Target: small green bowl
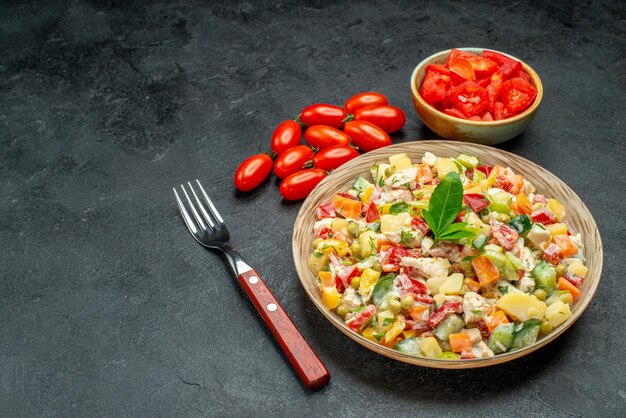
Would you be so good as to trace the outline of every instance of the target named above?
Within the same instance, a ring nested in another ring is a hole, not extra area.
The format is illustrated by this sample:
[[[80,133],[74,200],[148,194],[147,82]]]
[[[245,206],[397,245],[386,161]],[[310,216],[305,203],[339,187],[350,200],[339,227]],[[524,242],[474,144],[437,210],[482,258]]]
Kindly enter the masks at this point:
[[[419,94],[419,89],[425,76],[427,65],[432,64],[445,64],[451,51],[447,50],[430,56],[418,64],[411,75],[411,87],[413,103],[418,114],[426,126],[442,137],[448,139],[478,143],[488,145],[494,145],[508,140],[521,134],[534,118],[543,96],[543,87],[539,76],[528,64],[509,54],[493,50],[521,62],[524,70],[531,78],[530,83],[536,88],[538,92],[534,102],[526,111],[510,118],[494,121],[477,121],[461,119],[447,114],[436,109],[425,101]],[[483,48],[457,48],[461,50],[481,55]]]

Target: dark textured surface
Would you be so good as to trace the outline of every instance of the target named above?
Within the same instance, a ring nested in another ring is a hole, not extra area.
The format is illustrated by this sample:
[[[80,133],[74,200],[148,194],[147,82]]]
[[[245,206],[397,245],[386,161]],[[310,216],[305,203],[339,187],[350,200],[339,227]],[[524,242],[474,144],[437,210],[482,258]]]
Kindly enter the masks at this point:
[[[624,2],[518,2],[471,4],[455,2],[374,2],[333,4],[329,2],[212,4],[72,1],[65,5],[43,2],[0,6],[0,316],[0,416],[80,416],[319,415],[338,416],[425,415],[623,416],[626,412],[625,303],[624,258],[624,123],[626,119],[626,16]],[[313,101],[341,102],[358,91],[379,90],[408,112],[407,126],[395,141],[434,137],[419,121],[411,107],[408,80],[414,65],[429,54],[454,46],[490,47],[512,53],[530,63],[542,77],[546,95],[536,119],[524,135],[501,146],[544,166],[568,183],[588,205],[601,230],[605,248],[604,274],[595,298],[582,318],[553,344],[521,360],[489,369],[453,372],[424,369],[386,360],[351,341],[323,319],[306,297],[295,274],[290,249],[291,229],[300,205],[282,203],[274,178],[247,196],[234,192],[231,176],[240,159],[266,147],[274,125]],[[256,266],[334,376],[329,387],[312,394],[303,388],[219,256],[201,249],[186,231],[174,205],[171,185],[200,177],[223,212],[238,248]]]

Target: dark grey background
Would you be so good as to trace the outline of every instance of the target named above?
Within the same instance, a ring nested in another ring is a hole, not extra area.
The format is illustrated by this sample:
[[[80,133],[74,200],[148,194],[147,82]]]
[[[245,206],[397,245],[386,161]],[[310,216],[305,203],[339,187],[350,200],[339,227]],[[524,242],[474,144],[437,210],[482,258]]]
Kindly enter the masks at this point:
[[[626,414],[624,227],[624,157],[626,17],[624,2],[411,2],[313,2],[167,3],[70,1],[63,4],[43,1],[0,6],[0,416],[165,416],[234,415],[339,416],[430,415],[617,416]],[[605,252],[604,274],[596,296],[582,318],[558,340],[538,352],[508,364],[482,370],[438,371],[396,363],[361,347],[332,327],[308,300],[296,276],[291,255],[292,226],[300,205],[282,203],[274,177],[253,193],[237,194],[232,185],[233,171],[242,159],[267,147],[273,127],[313,101],[342,102],[357,91],[380,90],[408,113],[407,127],[394,138],[396,142],[435,137],[419,121],[410,102],[409,75],[416,64],[431,53],[458,46],[488,47],[512,53],[530,63],[542,77],[546,93],[536,119],[522,136],[500,146],[550,169],[581,195],[601,229]],[[201,249],[188,234],[174,204],[171,186],[195,178],[203,180],[231,228],[234,242],[260,272],[334,376],[329,387],[312,394],[302,386],[219,256]]]

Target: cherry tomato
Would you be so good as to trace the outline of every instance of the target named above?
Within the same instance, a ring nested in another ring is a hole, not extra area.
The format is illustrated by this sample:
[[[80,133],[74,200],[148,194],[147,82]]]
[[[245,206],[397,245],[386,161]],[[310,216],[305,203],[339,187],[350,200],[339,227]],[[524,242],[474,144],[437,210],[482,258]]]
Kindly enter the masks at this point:
[[[334,170],[346,162],[360,155],[357,150],[349,146],[338,145],[323,149],[314,155],[312,159],[314,167],[326,171]]]
[[[353,113],[359,109],[369,106],[383,106],[388,104],[388,100],[387,97],[380,93],[372,92],[364,92],[356,95],[347,100],[344,106],[348,113]]]
[[[303,145],[298,145],[298,146],[291,148],[280,155],[276,160],[274,164],[274,171],[277,177],[284,178],[298,171],[303,170],[303,165],[313,158],[313,152],[310,147]]]
[[[420,89],[420,94],[425,101],[430,104],[436,103],[444,99],[449,88],[450,82],[450,72],[446,69],[447,73],[433,69],[430,69],[434,65],[431,65],[426,75]]]
[[[332,146],[339,145],[349,145],[350,141],[350,137],[345,133],[333,127],[324,125],[312,125],[305,131],[304,136],[307,143],[315,148],[322,149]]]
[[[314,168],[300,171],[292,174],[283,180],[280,185],[280,192],[284,199],[289,200],[297,200],[304,199],[327,175],[324,170]]]
[[[451,99],[454,104],[467,118],[481,113],[487,105],[488,94],[486,89],[471,81],[467,81],[454,88],[451,94]]]
[[[338,106],[327,104],[314,104],[303,109],[300,115],[300,121],[307,125],[326,125],[337,128],[341,128],[342,127],[347,116],[346,110]]]
[[[361,151],[366,152],[391,145],[391,140],[389,136],[385,131],[369,122],[361,121],[350,121],[345,124],[344,132],[349,135],[352,141]]]
[[[239,190],[245,192],[252,190],[259,186],[267,177],[271,172],[273,163],[271,158],[266,154],[258,154],[248,158],[241,163],[235,172],[234,179],[235,187]]]
[[[302,136],[302,132],[300,124],[292,120],[286,120],[277,126],[271,138],[271,147],[274,152],[279,155],[288,149],[298,145]]]
[[[404,127],[406,120],[406,116],[402,110],[394,106],[372,106],[359,109],[354,113],[354,120],[359,120],[369,122],[379,127],[388,133],[396,132]]]
[[[523,79],[515,77],[517,78],[512,78],[502,83],[502,89],[500,95],[502,102],[509,111],[515,113],[521,112],[531,105],[537,95],[537,90],[529,83]]]

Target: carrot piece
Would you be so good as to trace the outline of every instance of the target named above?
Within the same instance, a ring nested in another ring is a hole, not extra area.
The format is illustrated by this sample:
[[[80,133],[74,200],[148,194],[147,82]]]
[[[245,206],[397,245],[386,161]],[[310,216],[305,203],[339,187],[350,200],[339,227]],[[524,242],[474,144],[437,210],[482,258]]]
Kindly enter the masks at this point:
[[[470,340],[469,335],[465,333],[458,333],[456,334],[451,334],[449,337],[449,341],[451,349],[454,352],[459,353],[463,351],[471,351],[472,347]]]
[[[509,323],[508,319],[503,311],[498,310],[491,315],[484,317],[484,321],[490,333],[491,332],[500,325]]]
[[[329,271],[321,271],[318,273],[318,277],[319,277],[322,284],[322,287],[335,287],[335,284],[332,277],[332,273]]]
[[[479,256],[472,259],[471,263],[480,282],[480,284],[484,286],[495,282],[499,279],[500,275],[498,270],[489,259],[485,256]]]
[[[526,214],[528,215],[532,213],[532,204],[526,195],[522,193],[516,195],[516,203],[514,206],[514,211],[518,214]]]
[[[409,316],[414,320],[417,321],[421,321],[421,316],[422,318],[423,312],[429,307],[426,305],[416,305],[408,309]]]
[[[466,278],[464,281],[466,286],[468,289],[470,291],[478,293],[480,289],[482,286],[479,282],[472,279]]]
[[[558,288],[561,290],[567,290],[571,293],[574,300],[575,300],[581,295],[581,291],[577,288],[571,283],[563,277],[558,278]]]
[[[361,211],[361,202],[357,200],[350,199],[340,195],[335,195],[332,200],[333,205],[336,212],[345,218],[356,219],[360,215]]]
[[[567,235],[557,235],[553,237],[554,241],[559,248],[561,257],[566,258],[570,257],[578,253],[579,249],[571,240]]]

